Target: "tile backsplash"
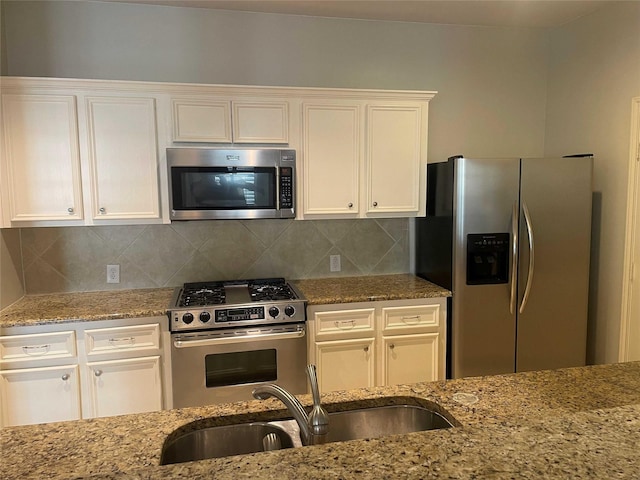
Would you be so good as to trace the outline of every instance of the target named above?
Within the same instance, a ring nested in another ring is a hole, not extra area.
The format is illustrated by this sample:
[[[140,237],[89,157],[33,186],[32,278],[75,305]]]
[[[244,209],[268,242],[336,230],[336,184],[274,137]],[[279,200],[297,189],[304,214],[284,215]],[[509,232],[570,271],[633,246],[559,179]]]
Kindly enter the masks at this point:
[[[26,294],[137,288],[171,287],[195,281],[272,277],[284,277],[289,279],[398,273],[409,272],[408,218],[392,219],[326,220],[303,221],[283,220],[211,221],[174,222],[170,225],[37,228],[21,228],[22,256]],[[120,264],[120,284],[106,284],[106,268],[108,264]],[[341,255],[341,272],[330,272],[329,255]]]

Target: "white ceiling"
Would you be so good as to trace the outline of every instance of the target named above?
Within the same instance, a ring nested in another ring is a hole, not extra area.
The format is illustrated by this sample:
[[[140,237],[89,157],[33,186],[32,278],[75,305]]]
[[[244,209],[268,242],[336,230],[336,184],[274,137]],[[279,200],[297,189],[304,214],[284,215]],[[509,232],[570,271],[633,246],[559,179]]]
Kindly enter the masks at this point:
[[[105,1],[230,10],[328,17],[415,22],[426,23],[525,27],[553,27],[562,25],[592,12],[616,0],[411,0],[273,0],[101,0]]]

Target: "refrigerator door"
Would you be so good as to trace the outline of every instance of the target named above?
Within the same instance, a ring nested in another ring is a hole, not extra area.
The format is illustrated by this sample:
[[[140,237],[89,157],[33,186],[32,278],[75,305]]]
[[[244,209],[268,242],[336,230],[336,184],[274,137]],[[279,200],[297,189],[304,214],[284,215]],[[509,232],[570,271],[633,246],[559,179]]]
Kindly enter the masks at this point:
[[[592,157],[582,158],[522,159],[521,183],[520,254],[516,363],[516,371],[548,369],[585,365],[586,352],[587,316],[590,253],[592,186]]]
[[[513,273],[513,229],[517,233],[520,163],[519,159],[471,159],[459,158],[455,160],[454,186],[454,243],[451,334],[452,338],[451,351],[452,378],[513,372],[515,367],[515,296],[517,292],[511,288],[517,277]],[[487,242],[490,246],[493,237],[506,239],[507,247],[506,255],[507,269],[505,274],[492,275],[493,261],[489,251],[480,251],[478,255],[471,251],[469,240],[482,243],[482,234],[489,234]],[[475,277],[471,283],[467,273],[469,264]]]

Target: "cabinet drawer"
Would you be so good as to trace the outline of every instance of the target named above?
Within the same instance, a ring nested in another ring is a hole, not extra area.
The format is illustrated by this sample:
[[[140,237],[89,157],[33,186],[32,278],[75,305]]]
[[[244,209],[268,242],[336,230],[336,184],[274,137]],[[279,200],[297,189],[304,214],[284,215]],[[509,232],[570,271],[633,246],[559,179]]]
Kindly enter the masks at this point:
[[[388,307],[382,309],[383,329],[383,333],[396,332],[406,332],[423,331],[428,329],[437,328],[439,325],[440,305],[436,304],[432,305],[411,306],[401,307]]]
[[[72,358],[76,357],[76,337],[74,331],[64,331],[62,332],[8,336],[0,337],[0,364],[11,362],[27,362],[43,358],[51,359],[56,358]]]
[[[90,357],[107,353],[122,352],[122,351],[133,352],[156,350],[160,348],[159,331],[159,324],[142,325],[88,330],[85,331],[85,339],[87,356]]]
[[[315,325],[315,334],[317,339],[338,338],[357,338],[374,335],[375,315],[375,308],[361,309],[337,311],[325,312],[316,312],[313,318]]]

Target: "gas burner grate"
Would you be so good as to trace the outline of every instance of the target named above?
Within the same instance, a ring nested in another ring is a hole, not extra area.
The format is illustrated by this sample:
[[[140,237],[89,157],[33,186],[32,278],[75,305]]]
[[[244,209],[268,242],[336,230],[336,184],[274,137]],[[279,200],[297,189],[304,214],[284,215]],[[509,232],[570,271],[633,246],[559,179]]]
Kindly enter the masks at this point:
[[[224,285],[221,283],[216,283],[214,284],[185,284],[181,295],[178,301],[178,307],[203,306],[224,304],[226,300]]]
[[[249,290],[252,301],[256,302],[263,301],[293,300],[297,298],[296,295],[286,282],[281,284],[255,284],[249,285]]]

